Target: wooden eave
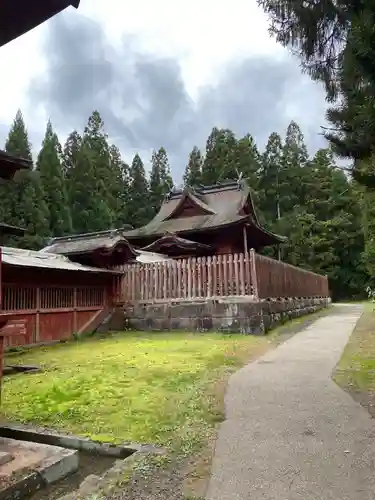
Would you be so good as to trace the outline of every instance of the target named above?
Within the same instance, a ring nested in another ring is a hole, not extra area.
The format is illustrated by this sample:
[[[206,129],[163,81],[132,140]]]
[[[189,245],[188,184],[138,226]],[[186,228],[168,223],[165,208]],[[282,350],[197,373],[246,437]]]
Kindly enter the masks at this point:
[[[16,172],[20,170],[32,170],[32,162],[29,160],[11,155],[3,150],[0,150],[0,178],[7,181],[12,180]]]
[[[24,34],[38,26],[68,7],[71,6],[78,8],[80,0],[1,0],[0,5],[0,47]]]
[[[143,251],[146,251],[158,253],[158,248],[160,254],[160,249],[164,247],[174,247],[178,249],[187,250],[209,250],[212,248],[208,245],[204,244],[182,238],[181,238],[174,234],[166,234],[152,243],[142,248]]]
[[[71,257],[75,256],[90,255],[99,255],[106,256],[114,254],[117,251],[124,249],[129,256],[135,258],[137,255],[136,251],[133,247],[128,241],[123,240],[118,242],[114,245],[112,247],[102,246],[92,249],[88,250],[74,251],[70,252],[68,251],[63,254]]]

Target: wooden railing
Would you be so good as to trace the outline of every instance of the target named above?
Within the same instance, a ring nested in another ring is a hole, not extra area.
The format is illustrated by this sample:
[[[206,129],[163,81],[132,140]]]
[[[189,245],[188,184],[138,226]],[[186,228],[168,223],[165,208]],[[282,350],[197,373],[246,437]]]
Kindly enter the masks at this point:
[[[7,283],[2,285],[2,310],[10,312],[19,311],[53,310],[64,309],[97,308],[105,305],[106,301],[106,289],[103,287],[94,287],[82,286],[78,287],[70,286],[21,286],[18,284],[11,284]]]
[[[328,281],[327,277],[291,265],[259,254],[255,254],[255,264],[257,283],[257,292],[259,298],[294,297],[329,297],[329,292]]]
[[[215,297],[242,296],[252,296],[261,298],[282,297],[325,297],[329,295],[327,278],[311,272],[262,256],[251,250],[248,254],[220,255],[212,257],[190,258],[143,264],[131,264],[120,267],[124,271],[119,296],[121,302],[147,302],[171,300],[185,300]]]

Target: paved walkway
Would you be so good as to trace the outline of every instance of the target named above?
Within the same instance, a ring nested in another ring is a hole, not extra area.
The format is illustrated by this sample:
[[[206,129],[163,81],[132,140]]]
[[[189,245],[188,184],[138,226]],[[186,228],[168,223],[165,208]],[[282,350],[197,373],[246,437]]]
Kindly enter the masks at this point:
[[[246,366],[231,377],[226,398],[227,419],[220,428],[213,464],[212,475],[206,499],[211,500],[375,500],[375,423],[366,411],[331,380],[331,373],[362,311],[360,306],[336,307],[331,315],[322,318],[288,341],[255,362]]]

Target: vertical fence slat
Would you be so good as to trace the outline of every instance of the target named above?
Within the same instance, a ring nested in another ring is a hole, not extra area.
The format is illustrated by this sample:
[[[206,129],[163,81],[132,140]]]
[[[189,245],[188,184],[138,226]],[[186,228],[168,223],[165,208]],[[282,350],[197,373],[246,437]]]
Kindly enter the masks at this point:
[[[197,260],[197,277],[198,285],[197,296],[198,298],[202,297],[202,262],[201,257],[198,257]]]
[[[141,300],[145,301],[179,299],[206,298],[214,296],[228,296],[235,295],[240,296],[253,295],[260,298],[285,297],[329,297],[329,289],[327,277],[257,254],[253,249],[245,254],[227,254],[205,257],[194,257],[144,264],[124,265],[124,272],[119,289],[122,295],[121,300],[135,302]],[[7,291],[3,288],[3,308],[18,307],[18,304],[29,303],[28,292],[15,296],[12,287]],[[41,294],[41,307],[58,307],[62,302],[67,301],[63,292],[55,290],[47,292]],[[90,298],[85,298],[85,291],[82,291],[82,303],[90,302]]]
[[[192,263],[191,258],[187,258],[186,260],[187,278],[187,298],[191,298],[192,296]]]
[[[211,297],[213,295],[212,290],[212,261],[210,256],[208,256],[206,261],[207,269],[207,297]]]

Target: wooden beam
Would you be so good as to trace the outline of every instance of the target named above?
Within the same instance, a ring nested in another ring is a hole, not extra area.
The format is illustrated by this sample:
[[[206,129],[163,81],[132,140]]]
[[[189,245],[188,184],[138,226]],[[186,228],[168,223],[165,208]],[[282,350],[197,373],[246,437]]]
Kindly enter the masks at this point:
[[[247,236],[246,225],[244,225],[243,228],[243,233],[244,249],[244,253],[247,254],[248,252],[248,247]]]

